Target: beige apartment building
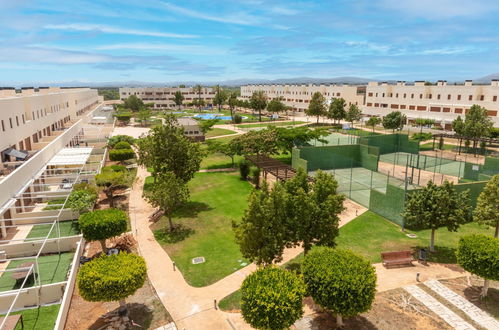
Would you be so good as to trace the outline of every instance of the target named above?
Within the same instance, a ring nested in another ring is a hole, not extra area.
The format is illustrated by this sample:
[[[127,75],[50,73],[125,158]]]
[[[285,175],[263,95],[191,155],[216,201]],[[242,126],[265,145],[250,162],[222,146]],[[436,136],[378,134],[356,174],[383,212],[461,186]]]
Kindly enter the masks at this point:
[[[450,130],[452,121],[459,116],[463,117],[471,106],[476,104],[488,109],[488,114],[493,121],[495,126],[499,126],[499,81],[494,80],[488,85],[473,84],[472,80],[468,80],[463,84],[459,85],[449,84],[445,81],[438,81],[436,85],[427,85],[422,81],[417,81],[413,84],[407,84],[401,81],[394,85],[385,83],[371,82],[367,86],[365,103],[362,109],[364,114],[370,115],[383,116],[393,111],[400,111],[406,115],[410,123],[419,118],[428,118],[433,119],[445,129]]]
[[[24,88],[19,92],[12,88],[0,88],[0,171],[7,172],[17,167],[16,161],[23,161],[44,147],[64,130],[75,122],[84,114],[98,103],[99,99],[97,91],[87,88],[60,88],[49,87],[36,89],[30,88]]]
[[[344,98],[348,105],[353,104],[360,106],[364,104],[365,90],[365,86],[339,85],[330,85],[298,84],[296,85],[251,85],[241,86],[241,98],[248,100],[255,91],[264,91],[269,99],[282,98],[283,103],[287,106],[291,107],[294,111],[303,112],[307,109],[313,94],[316,92],[322,93],[329,101],[333,98]]]
[[[120,99],[123,100],[132,95],[134,95],[141,99],[145,103],[154,103],[154,107],[160,109],[170,108],[174,109],[177,107],[174,101],[174,96],[177,91],[181,91],[184,98],[183,104],[187,104],[191,103],[199,97],[197,93],[193,91],[192,87],[141,87],[137,88],[119,88]],[[216,93],[213,88],[203,87],[202,92],[200,96],[204,101],[207,106],[211,106],[213,103],[213,99]]]

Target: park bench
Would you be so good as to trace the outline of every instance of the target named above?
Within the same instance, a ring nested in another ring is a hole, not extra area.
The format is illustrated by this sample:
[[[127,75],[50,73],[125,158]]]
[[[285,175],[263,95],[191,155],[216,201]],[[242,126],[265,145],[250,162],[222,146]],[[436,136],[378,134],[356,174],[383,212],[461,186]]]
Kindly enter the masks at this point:
[[[24,329],[24,324],[22,316],[22,314],[17,314],[15,315],[10,315],[8,316],[6,321],[5,321],[3,329],[6,330],[14,330],[20,321],[21,325],[21,328]],[[4,322],[5,318],[6,317],[0,317],[0,325]]]
[[[382,261],[383,265],[387,267],[393,265],[403,265],[407,264],[411,265],[413,260],[412,251],[408,250],[406,251],[387,252],[383,252],[381,253]]]

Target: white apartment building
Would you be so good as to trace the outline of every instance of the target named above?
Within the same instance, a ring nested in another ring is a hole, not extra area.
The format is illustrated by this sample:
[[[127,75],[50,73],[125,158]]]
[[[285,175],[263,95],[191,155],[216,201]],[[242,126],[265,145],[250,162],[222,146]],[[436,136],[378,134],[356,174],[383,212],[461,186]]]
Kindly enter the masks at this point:
[[[348,105],[353,104],[360,106],[364,104],[365,90],[365,86],[339,85],[328,85],[299,84],[295,85],[251,85],[241,86],[241,99],[249,100],[254,91],[264,91],[269,99],[282,98],[282,100],[285,105],[290,107],[295,111],[303,112],[308,108],[312,95],[316,92],[320,92],[329,100],[333,98],[344,98]]]
[[[36,90],[32,88],[23,88],[19,93],[13,88],[1,88],[0,93],[0,170],[4,171],[9,162],[13,162],[23,160],[44,147],[65,129],[70,126],[84,114],[98,103],[99,99],[97,91],[87,88],[51,88],[40,88]]]
[[[184,98],[183,104],[188,104],[198,99],[199,95],[194,91],[192,87],[140,87],[136,88],[119,88],[120,99],[123,100],[132,95],[134,95],[141,99],[145,103],[154,103],[154,107],[160,109],[169,108],[173,109],[177,107],[174,101],[174,96],[177,91],[181,91]],[[213,88],[203,87],[200,97],[204,101],[207,106],[211,106],[213,103],[213,99],[216,93]]]
[[[444,128],[448,130],[452,129],[451,124],[459,115],[464,118],[467,110],[474,104],[480,105],[488,110],[488,114],[493,121],[495,126],[499,126],[499,81],[493,80],[489,85],[481,85],[473,84],[471,80],[467,80],[464,84],[460,85],[449,84],[445,81],[438,81],[436,85],[426,85],[422,80],[409,85],[402,81],[398,82],[394,85],[385,83],[371,82],[367,86],[365,103],[362,109],[364,114],[371,115],[383,116],[393,111],[400,111],[405,114],[410,122],[418,118],[426,118],[433,119]]]

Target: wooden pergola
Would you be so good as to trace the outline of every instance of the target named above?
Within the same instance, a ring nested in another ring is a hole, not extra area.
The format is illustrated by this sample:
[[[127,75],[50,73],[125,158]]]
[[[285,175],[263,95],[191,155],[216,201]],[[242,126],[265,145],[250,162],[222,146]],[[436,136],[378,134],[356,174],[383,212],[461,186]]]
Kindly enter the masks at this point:
[[[266,181],[267,175],[270,174],[274,176],[281,181],[285,181],[291,178],[296,174],[296,170],[289,165],[268,156],[260,154],[261,155],[246,155],[244,158],[259,168],[263,172],[263,176]]]

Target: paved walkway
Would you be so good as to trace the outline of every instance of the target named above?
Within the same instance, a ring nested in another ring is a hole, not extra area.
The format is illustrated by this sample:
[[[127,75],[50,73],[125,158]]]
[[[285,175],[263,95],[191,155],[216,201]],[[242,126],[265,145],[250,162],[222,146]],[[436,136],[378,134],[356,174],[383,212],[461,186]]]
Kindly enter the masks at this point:
[[[436,280],[424,282],[425,285],[443,298],[450,302],[453,305],[464,312],[467,315],[475,322],[479,325],[487,329],[491,330],[495,330],[499,329],[499,322],[487,313],[470,302],[466,299],[460,295],[451,290],[440,282]]]
[[[411,285],[403,288],[415,298],[425,305],[426,307],[437,315],[454,328],[460,330],[471,330],[475,328],[452,311],[420,288],[415,285]]]

